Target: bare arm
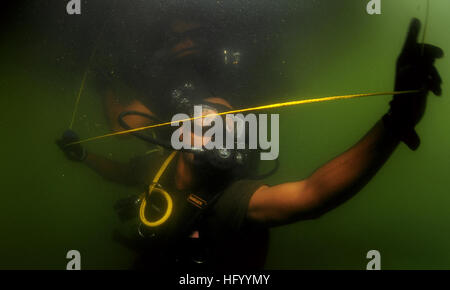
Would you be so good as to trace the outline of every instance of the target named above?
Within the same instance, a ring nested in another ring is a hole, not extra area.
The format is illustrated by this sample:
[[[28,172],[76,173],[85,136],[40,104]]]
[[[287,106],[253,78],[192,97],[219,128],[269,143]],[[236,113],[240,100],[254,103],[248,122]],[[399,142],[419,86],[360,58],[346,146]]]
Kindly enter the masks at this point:
[[[369,132],[366,136],[350,149],[319,168],[307,179],[296,182],[286,183],[271,187],[262,187],[255,192],[250,201],[248,212],[248,219],[269,225],[277,225],[289,223],[304,219],[314,218],[336,207],[353,196],[372,178],[393,152],[399,143],[385,128],[382,121],[379,121]]]
[[[106,180],[130,186],[137,185],[138,183],[132,172],[131,167],[129,163],[124,163],[118,162],[96,154],[88,153],[86,158],[83,162]]]
[[[396,95],[391,102],[389,112],[356,145],[318,169],[308,178],[301,181],[283,184],[271,187],[261,187],[255,192],[250,201],[247,215],[249,220],[269,225],[276,225],[290,223],[298,220],[317,217],[341,204],[357,193],[377,172],[393,152],[401,140],[413,150],[417,149],[420,144],[420,139],[414,129],[424,114],[428,92],[432,91],[435,95],[441,95],[441,78],[434,64],[436,59],[443,57],[444,53],[439,47],[426,44],[419,44],[417,40],[420,29],[420,21],[414,18],[411,23],[405,44],[397,62],[395,91],[417,90],[415,93]]]

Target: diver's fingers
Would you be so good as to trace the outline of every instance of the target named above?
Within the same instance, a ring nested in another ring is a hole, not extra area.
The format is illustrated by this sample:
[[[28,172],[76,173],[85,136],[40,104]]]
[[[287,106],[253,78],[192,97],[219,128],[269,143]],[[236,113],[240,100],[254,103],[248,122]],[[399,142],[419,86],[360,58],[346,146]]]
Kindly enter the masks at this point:
[[[442,94],[442,89],[440,84],[435,82],[431,80],[430,81],[428,85],[428,88],[433,94],[437,96],[441,96]]]
[[[433,79],[434,80],[438,83],[440,84],[442,83],[442,79],[438,71],[435,66],[432,66],[430,69],[430,75]]]
[[[404,50],[409,48],[413,46],[413,45],[417,43],[418,36],[420,31],[421,23],[419,19],[415,18],[413,18],[410,24],[408,33],[404,46]]]
[[[437,58],[442,58],[444,55],[444,51],[439,47],[428,44],[424,44],[423,47],[423,52],[425,57],[434,59]]]
[[[439,73],[435,67],[433,65],[430,69],[429,76],[429,87],[432,92],[437,96],[441,96],[442,94],[442,90],[441,86],[442,82],[442,79]]]

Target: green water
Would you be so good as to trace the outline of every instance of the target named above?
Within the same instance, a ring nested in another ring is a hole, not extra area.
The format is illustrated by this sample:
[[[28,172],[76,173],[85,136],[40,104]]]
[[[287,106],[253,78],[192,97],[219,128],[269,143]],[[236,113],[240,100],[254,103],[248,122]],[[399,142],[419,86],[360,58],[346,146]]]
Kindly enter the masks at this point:
[[[136,189],[109,183],[82,165],[67,161],[53,141],[68,127],[86,61],[73,64],[70,53],[65,53],[67,43],[55,41],[53,36],[61,33],[58,22],[52,22],[66,12],[63,5],[50,1],[41,5],[22,5],[1,38],[0,88],[2,151],[0,230],[0,269],[65,269],[67,250],[75,249],[81,252],[83,269],[128,269],[135,254],[111,240],[111,233],[120,223],[112,208],[115,201],[128,194],[135,193]],[[299,222],[271,230],[270,248],[266,265],[267,269],[365,269],[367,263],[366,254],[372,248],[381,252],[382,269],[450,269],[450,213],[449,209],[450,138],[448,132],[450,120],[450,105],[446,83],[450,71],[449,58],[444,58],[436,63],[443,79],[443,98],[430,97],[426,115],[417,128],[423,145],[414,153],[402,145],[372,181],[353,199],[317,220]],[[268,90],[261,86],[261,92],[276,92],[274,96],[264,95],[257,101],[263,103],[301,98],[363,92],[391,91],[393,86],[395,61],[401,49],[410,19],[414,16],[424,20],[426,0],[382,0],[382,15],[368,16],[365,10],[367,1],[357,0],[335,1],[312,1],[278,1],[283,24],[276,34],[270,56],[262,59],[255,71],[254,83],[269,84],[274,71],[278,76]],[[304,179],[315,169],[353,144],[387,111],[390,96],[369,98],[280,109],[280,170],[266,181],[272,184]],[[97,93],[89,77],[73,127],[81,136],[88,137],[103,134],[109,131]],[[441,47],[448,53],[450,46],[448,34],[450,2],[446,0],[434,0],[431,5],[426,41]],[[146,146],[135,139],[114,137],[86,144],[88,150],[99,152],[118,160],[125,160],[145,152]],[[253,5],[244,5],[244,9],[235,8],[235,13],[269,13],[270,9],[258,9],[265,1]],[[92,38],[74,45],[87,52],[92,47]],[[68,24],[77,27],[79,21],[71,18]],[[264,31],[266,23],[262,20],[260,29]]]

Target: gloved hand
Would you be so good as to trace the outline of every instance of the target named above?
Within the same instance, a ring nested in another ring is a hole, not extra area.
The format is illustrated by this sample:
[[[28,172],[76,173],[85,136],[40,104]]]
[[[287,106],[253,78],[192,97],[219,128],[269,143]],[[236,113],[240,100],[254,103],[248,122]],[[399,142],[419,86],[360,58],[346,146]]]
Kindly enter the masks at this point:
[[[86,150],[83,148],[81,144],[67,145],[71,143],[79,141],[79,137],[78,136],[74,131],[70,130],[66,130],[63,134],[61,138],[56,141],[56,143],[65,154],[66,156],[69,160],[81,162],[85,160],[87,156]]]
[[[395,91],[419,90],[421,92],[401,95],[395,95],[390,103],[390,110],[383,118],[385,125],[411,149],[416,150],[420,144],[420,139],[414,129],[416,125],[421,119],[425,111],[427,95],[430,90],[436,95],[440,96],[442,94],[441,87],[442,80],[437,70],[434,65],[435,59],[443,57],[444,51],[438,47],[427,44],[424,45],[417,42],[421,24],[419,20],[414,18],[410,25],[408,35],[402,51],[397,61],[395,87]]]

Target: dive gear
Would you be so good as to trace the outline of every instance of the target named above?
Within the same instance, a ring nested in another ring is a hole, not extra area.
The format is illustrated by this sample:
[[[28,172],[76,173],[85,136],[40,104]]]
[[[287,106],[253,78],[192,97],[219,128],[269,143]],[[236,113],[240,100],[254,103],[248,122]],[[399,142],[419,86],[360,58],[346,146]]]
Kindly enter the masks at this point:
[[[208,176],[219,174],[224,178],[229,178],[233,179],[238,178],[263,179],[275,173],[279,166],[279,161],[275,160],[276,164],[269,172],[259,175],[252,173],[252,169],[256,169],[257,157],[260,150],[256,149],[239,149],[236,136],[234,136],[235,143],[233,149],[221,148],[207,149],[203,147],[189,149],[181,148],[180,151],[194,154],[194,163],[199,171]],[[169,142],[156,137],[155,135],[151,136],[140,131],[130,133],[147,142],[164,147],[169,150],[174,150]],[[124,120],[125,116],[137,114],[141,116],[146,116],[146,114],[130,111],[119,114],[119,122],[124,129],[131,129]],[[228,108],[219,104],[204,102],[209,104],[203,106],[214,109],[219,112],[228,110]],[[186,102],[186,109],[190,107],[188,102]],[[222,107],[222,110],[218,110],[213,107],[219,108]],[[237,134],[235,129],[234,134]],[[247,148],[248,146],[243,147]]]
[[[181,85],[176,87],[170,91],[169,95],[170,105],[175,113],[184,113],[193,117],[193,110],[195,105],[200,105],[205,108],[219,112],[228,110],[229,108],[223,105],[206,101],[204,100],[214,95],[198,82],[190,80],[184,80]],[[203,148],[184,149],[183,147],[180,151],[194,154],[194,163],[206,171],[206,173],[212,173],[211,169],[216,169],[220,171],[231,170],[235,169],[236,173],[240,167],[242,176],[242,169],[247,163],[249,150],[235,149],[212,149],[208,150]],[[141,132],[132,132],[133,135],[143,140],[163,147],[170,150],[174,150],[169,142]],[[125,129],[131,129],[124,119],[126,116],[135,115],[146,117],[150,120],[155,121],[160,121],[155,118],[147,114],[133,111],[127,111],[121,113],[118,118],[119,123]],[[238,139],[234,138],[235,142]],[[236,143],[234,148],[237,148]]]
[[[169,256],[176,256],[180,253],[196,263],[201,263],[205,260],[201,253],[194,253],[191,246],[186,250],[181,249],[183,244],[194,244],[203,243],[202,239],[188,238],[193,231],[199,231],[201,238],[206,221],[204,217],[212,214],[211,208],[221,196],[227,184],[234,180],[250,176],[256,169],[258,150],[240,149],[234,144],[236,149],[207,149],[203,147],[195,149],[180,149],[179,151],[193,154],[192,168],[195,172],[195,176],[203,177],[205,184],[200,188],[196,188],[194,192],[181,192],[175,188],[167,187],[160,184],[160,179],[177,153],[170,144],[169,134],[149,134],[142,131],[136,131],[130,133],[149,143],[161,146],[169,150],[173,151],[150,181],[146,192],[123,204],[128,206],[120,213],[124,217],[129,217],[133,215],[125,215],[125,209],[135,209],[135,216],[138,222],[137,227],[138,236],[144,237],[146,242],[163,251],[168,251]],[[169,80],[164,85],[160,95],[167,106],[167,113],[163,114],[157,113],[163,120],[172,118],[173,114],[182,113],[190,116],[194,116],[194,106],[199,106],[217,112],[224,112],[230,110],[228,106],[206,101],[217,96],[205,83],[205,78],[191,67],[186,70],[180,69],[173,74],[168,74]],[[140,112],[130,111],[119,114],[119,122],[123,128],[128,130],[132,129],[126,122],[126,116],[137,115],[147,118],[151,121],[162,122],[151,116]],[[217,51],[217,61],[222,61],[222,66],[230,66],[237,67],[240,61],[240,54],[233,51],[226,61],[220,58],[220,51]],[[269,174],[273,173],[278,168],[278,164]],[[196,248],[203,249],[208,247],[203,245]],[[139,209],[135,204],[140,203]],[[191,60],[197,56],[190,56]],[[235,135],[237,130],[232,130]],[[166,127],[171,130],[175,128]]]
[[[139,211],[139,216],[141,221],[145,226],[152,227],[156,227],[164,223],[170,216],[172,212],[173,206],[173,201],[170,195],[161,187],[157,187],[158,182],[160,178],[168,166],[175,156],[177,152],[173,151],[165,161],[153,179],[152,183],[149,186],[147,196],[150,196],[153,192],[159,192],[165,198],[167,203],[167,207],[166,211],[163,216],[159,219],[155,221],[149,221],[145,215],[145,211],[147,203],[147,197],[143,196]]]
[[[228,149],[217,149],[207,150],[202,148],[196,149],[179,149],[181,151],[195,154],[194,162],[198,164],[207,162],[214,167],[221,170],[230,170],[237,165],[243,167],[245,164],[249,153],[248,150]],[[141,132],[132,132],[131,134],[143,140],[170,150],[173,150],[172,146],[167,142],[159,139],[154,136],[150,136]],[[124,120],[124,117],[130,115],[138,115],[148,117],[152,117],[143,113],[132,111],[121,112],[119,116],[119,122],[123,128],[128,130],[131,129]]]
[[[142,244],[145,248],[150,246],[155,250],[166,255],[166,259],[172,259],[178,263],[193,263],[197,265],[205,263],[208,249],[207,245],[202,238],[203,234],[199,234],[202,230],[203,217],[207,214],[209,209],[218,199],[222,194],[220,189],[215,192],[206,193],[200,189],[200,193],[192,194],[184,194],[181,192],[175,192],[172,198],[166,190],[158,183],[177,153],[177,151],[173,151],[166,159],[152,180],[148,188],[148,192],[142,194],[138,197],[134,196],[123,201],[118,202],[115,207],[123,217],[127,219],[131,216],[123,216],[124,210],[136,209],[136,203],[140,202],[139,215],[139,222],[137,225],[137,233],[141,238],[137,240],[137,245]],[[165,199],[167,204],[165,208],[159,203],[154,204],[154,192],[159,192]],[[122,242],[127,242],[132,241],[116,232],[116,239]],[[150,218],[148,212],[152,217],[156,213],[157,219]],[[193,231],[198,234],[192,236]],[[172,213],[176,207],[176,213]],[[183,196],[185,199],[183,203]]]
[[[135,194],[119,200],[115,203],[114,208],[119,218],[122,222],[126,221],[135,217],[137,212],[139,211],[140,203],[141,205],[143,194],[139,195]]]

